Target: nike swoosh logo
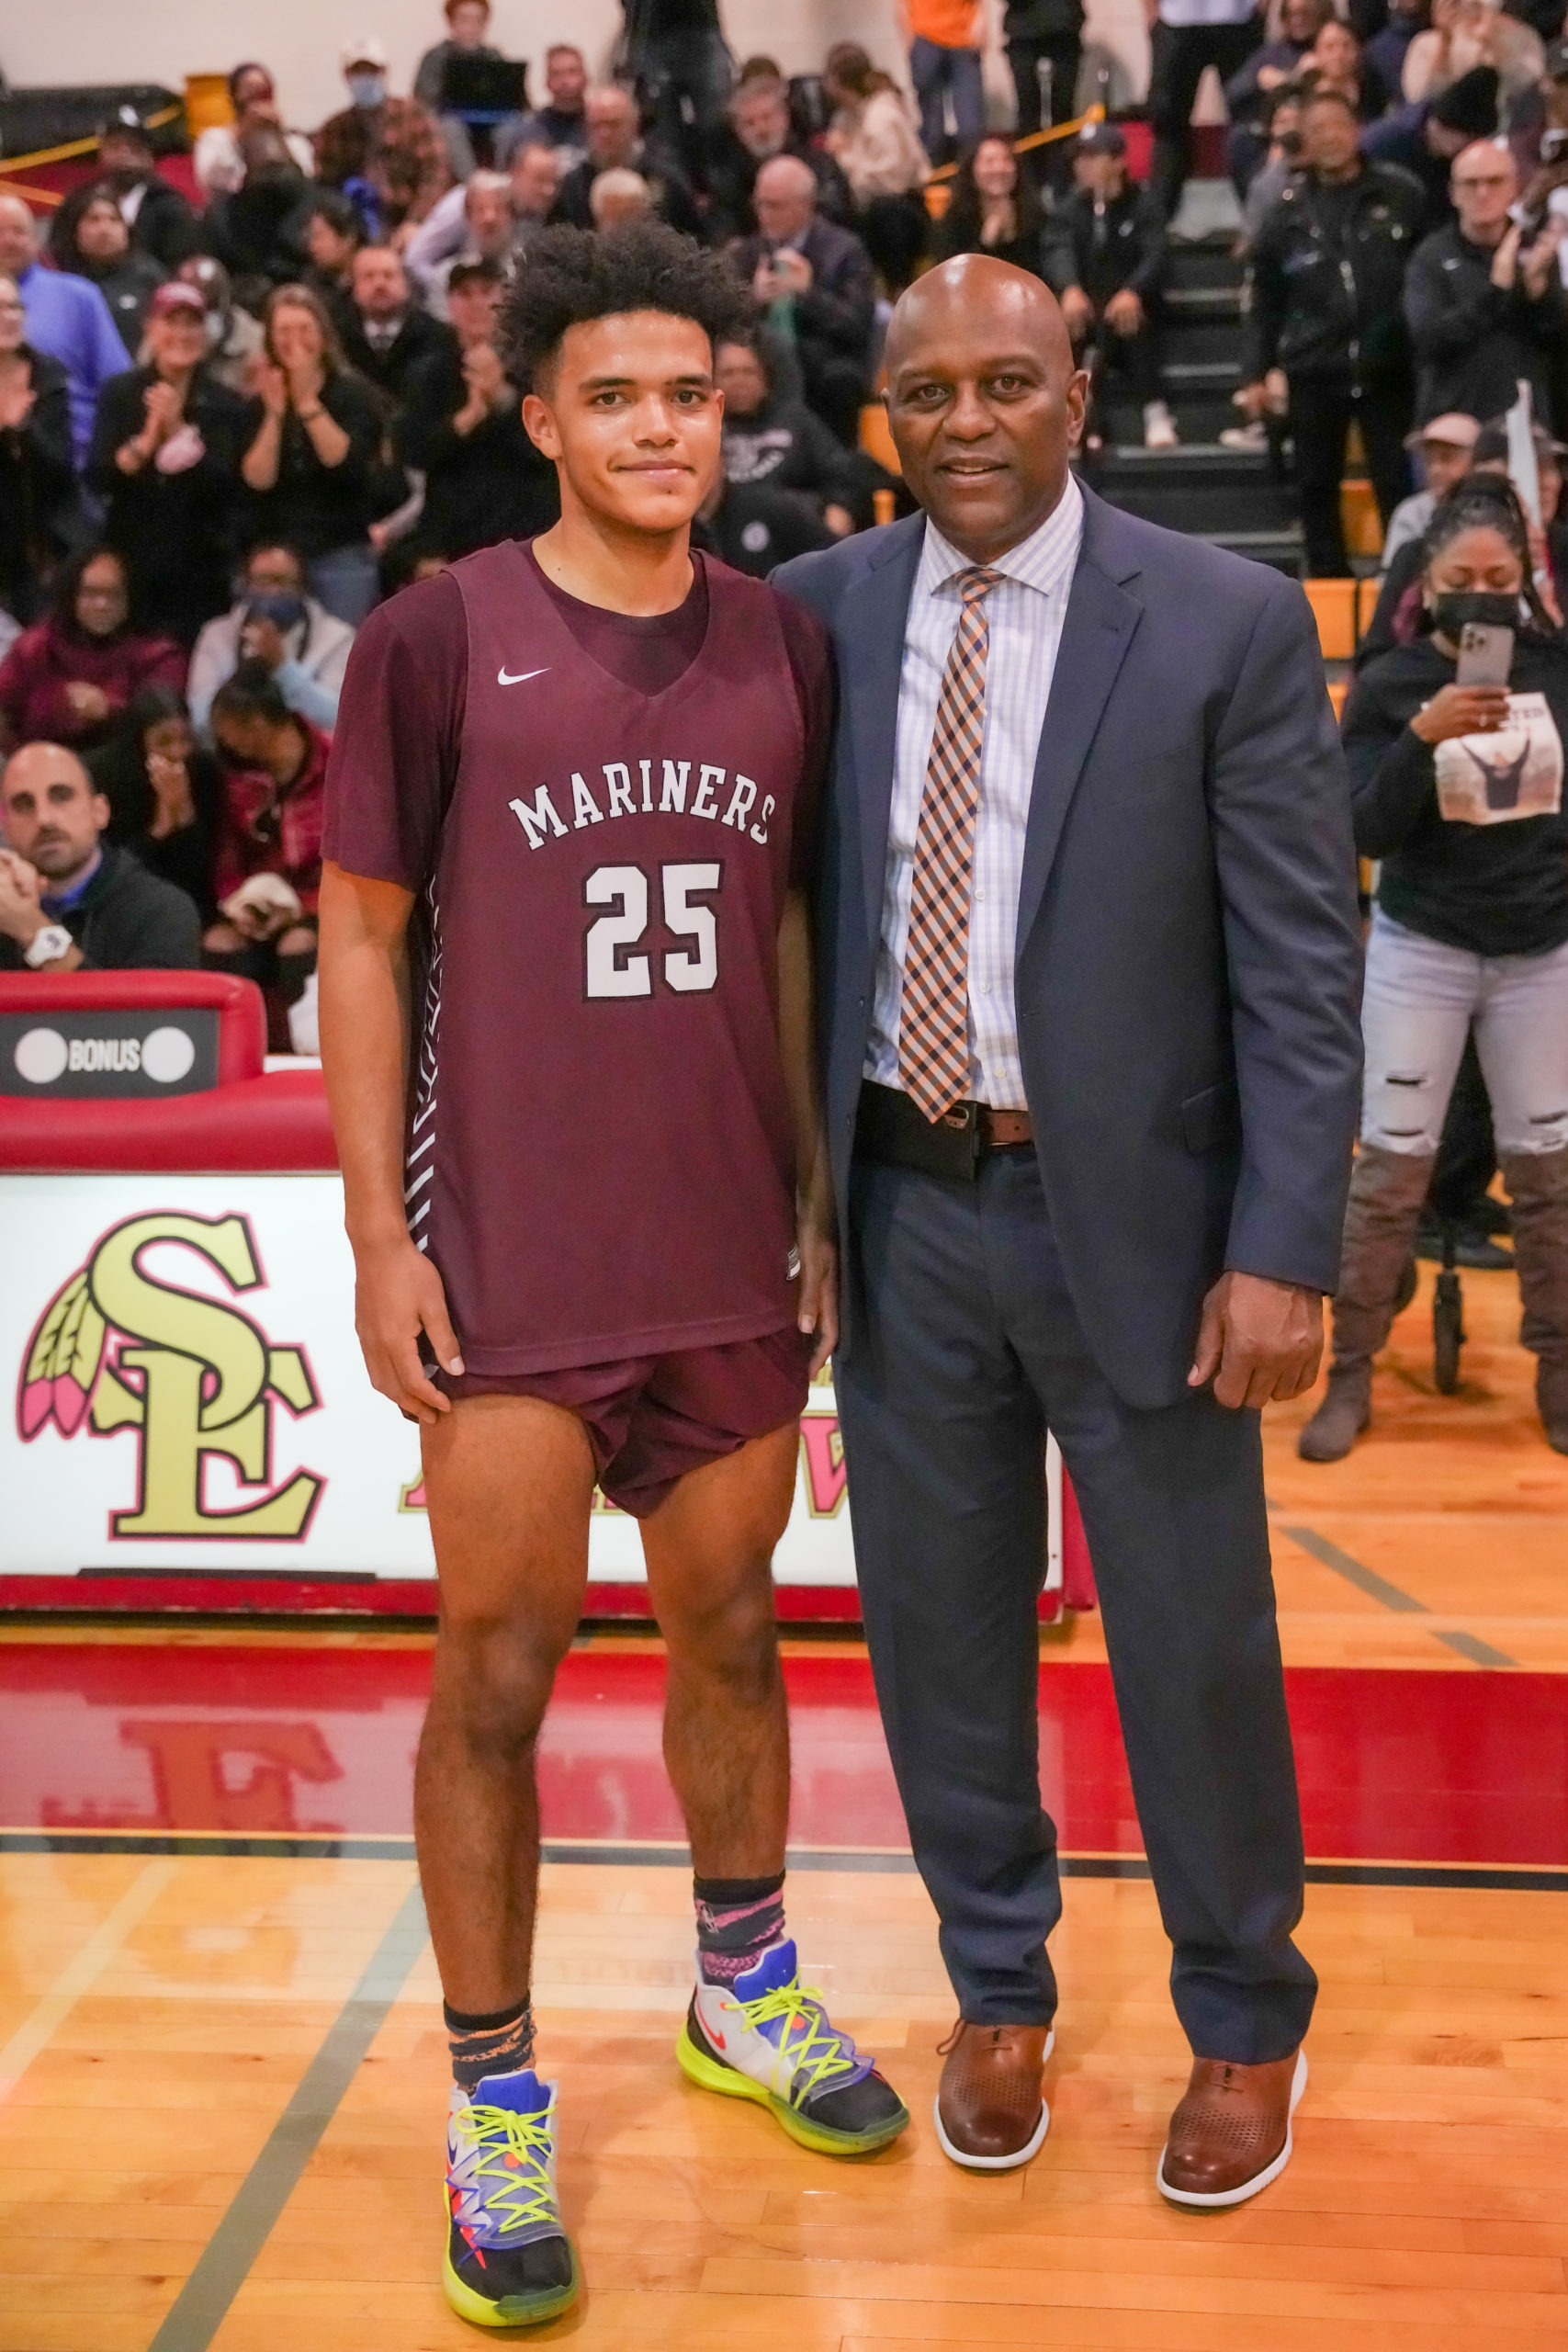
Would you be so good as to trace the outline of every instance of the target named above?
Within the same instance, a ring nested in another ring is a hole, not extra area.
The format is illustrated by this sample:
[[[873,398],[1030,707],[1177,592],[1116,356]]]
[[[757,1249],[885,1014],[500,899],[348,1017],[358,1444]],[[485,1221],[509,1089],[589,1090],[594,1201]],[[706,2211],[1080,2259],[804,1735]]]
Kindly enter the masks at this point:
[[[537,669],[531,672],[513,674],[507,673],[503,665],[498,672],[498,684],[503,686],[524,682],[547,673],[546,669]]]
[[[722,2050],[727,2047],[726,2040],[722,2033],[713,2027],[708,2027],[707,2030],[710,2041],[716,2048]]]

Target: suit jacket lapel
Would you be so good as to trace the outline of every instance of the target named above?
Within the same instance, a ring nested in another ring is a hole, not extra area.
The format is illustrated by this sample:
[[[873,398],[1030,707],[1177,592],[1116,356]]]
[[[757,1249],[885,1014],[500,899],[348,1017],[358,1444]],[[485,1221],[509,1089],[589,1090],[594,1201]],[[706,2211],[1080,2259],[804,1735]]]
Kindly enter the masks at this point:
[[[1135,577],[1136,566],[1100,567],[1096,541],[1106,537],[1105,510],[1087,493],[1084,543],[1073,582],[1036,762],[1025,839],[1016,934],[1017,952],[1021,955],[1043,899],[1066,814],[1102,714],[1142,614],[1142,606],[1120,586],[1116,576]]]
[[[859,807],[859,827],[867,935],[874,941],[880,933],[896,748],[897,711],[907,616],[924,537],[922,517],[902,527],[885,558],[872,566],[863,585],[854,592],[840,625],[840,687],[846,697]]]

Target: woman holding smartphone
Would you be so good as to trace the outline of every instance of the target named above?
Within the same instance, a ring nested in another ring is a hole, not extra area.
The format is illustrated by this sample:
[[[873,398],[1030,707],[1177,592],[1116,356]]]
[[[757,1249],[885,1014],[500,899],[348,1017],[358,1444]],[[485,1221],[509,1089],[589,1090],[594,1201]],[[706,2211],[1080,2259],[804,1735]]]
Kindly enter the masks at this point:
[[[1348,1207],[1328,1394],[1299,1440],[1303,1459],[1339,1460],[1371,1422],[1371,1362],[1388,1335],[1462,1050],[1472,1023],[1493,1109],[1524,1306],[1522,1340],[1538,1356],[1537,1399],[1549,1443],[1568,1453],[1568,826],[1562,811],[1563,745],[1568,740],[1568,646],[1552,628],[1531,581],[1529,525],[1510,483],[1497,477],[1466,478],[1440,503],[1427,531],[1422,591],[1431,632],[1371,662],[1354,684],[1342,721],[1359,851],[1382,864],[1368,949],[1363,1015],[1366,1062],[1362,1134]]]

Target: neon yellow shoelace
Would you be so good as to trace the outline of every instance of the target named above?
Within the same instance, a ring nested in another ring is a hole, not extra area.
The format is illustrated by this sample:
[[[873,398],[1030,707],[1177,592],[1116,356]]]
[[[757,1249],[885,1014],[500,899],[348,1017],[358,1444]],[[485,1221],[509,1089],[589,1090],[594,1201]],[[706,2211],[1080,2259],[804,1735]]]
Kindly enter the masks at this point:
[[[494,2186],[486,2199],[487,2210],[501,2217],[502,2233],[557,2218],[552,2186],[547,2167],[550,2142],[548,2125],[539,2118],[496,2107],[472,2105],[465,2116],[482,2152],[475,2169],[475,2178]]]
[[[844,2055],[844,2040],[828,2026],[819,1994],[795,1981],[750,2001],[736,2003],[749,2024],[756,2028],[779,2019],[785,2021],[779,2050],[793,2062],[795,2073],[790,2097],[798,2103],[805,2101],[831,2074],[851,2069],[854,2059]],[[808,2027],[799,2042],[791,2043],[791,2030],[798,2021]]]

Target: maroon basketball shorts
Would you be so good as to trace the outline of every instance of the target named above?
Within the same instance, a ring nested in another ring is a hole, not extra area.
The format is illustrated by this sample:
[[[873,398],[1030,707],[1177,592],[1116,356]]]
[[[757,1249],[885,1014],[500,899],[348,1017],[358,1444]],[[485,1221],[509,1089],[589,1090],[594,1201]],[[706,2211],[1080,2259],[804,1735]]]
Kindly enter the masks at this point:
[[[811,1338],[790,1328],[757,1339],[592,1365],[513,1374],[430,1374],[454,1400],[490,1393],[535,1396],[575,1413],[591,1440],[600,1488],[619,1509],[640,1519],[651,1515],[682,1476],[797,1419],[807,1404]]]

